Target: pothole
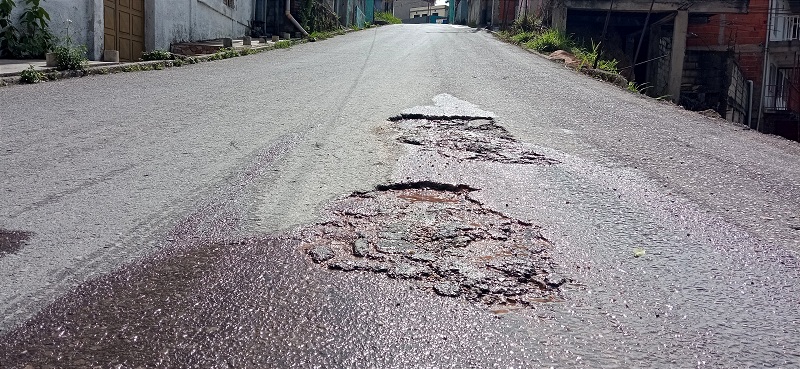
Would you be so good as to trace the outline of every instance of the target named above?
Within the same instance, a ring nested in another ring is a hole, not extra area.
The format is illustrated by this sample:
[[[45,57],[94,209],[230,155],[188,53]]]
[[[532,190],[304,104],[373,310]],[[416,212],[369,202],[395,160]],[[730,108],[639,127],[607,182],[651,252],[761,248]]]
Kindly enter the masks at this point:
[[[441,155],[462,160],[477,160],[516,164],[553,164],[557,161],[527,148],[513,137],[507,130],[490,118],[469,119],[465,118],[451,118],[413,119],[401,117],[393,120],[393,124],[401,133],[397,140],[404,143],[436,149]]]
[[[551,244],[541,234],[538,227],[486,208],[468,196],[473,188],[423,182],[381,187],[372,192],[354,194],[333,204],[329,209],[332,220],[303,230],[304,250],[313,262],[329,269],[343,271],[364,271],[394,278],[412,280],[423,288],[444,296],[459,297],[489,305],[499,304],[525,306],[538,302],[558,300],[561,285],[568,281],[557,273],[549,255]]]
[[[0,229],[0,257],[6,254],[14,253],[18,251],[25,245],[28,240],[32,235],[32,232],[20,231],[15,231],[3,229]]]

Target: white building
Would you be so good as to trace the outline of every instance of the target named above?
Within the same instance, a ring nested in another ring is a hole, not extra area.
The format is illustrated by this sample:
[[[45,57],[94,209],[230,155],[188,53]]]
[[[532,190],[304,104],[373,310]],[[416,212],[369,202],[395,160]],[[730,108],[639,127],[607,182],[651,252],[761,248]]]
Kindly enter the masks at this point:
[[[434,16],[447,17],[447,5],[430,5],[432,6],[415,7],[411,8],[409,12],[409,18],[417,18],[421,17]]]

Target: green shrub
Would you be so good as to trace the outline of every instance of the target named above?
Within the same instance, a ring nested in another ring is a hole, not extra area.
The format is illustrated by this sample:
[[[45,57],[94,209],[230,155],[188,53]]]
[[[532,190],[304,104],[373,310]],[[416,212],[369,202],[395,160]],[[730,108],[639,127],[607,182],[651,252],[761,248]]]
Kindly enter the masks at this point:
[[[175,57],[171,52],[163,50],[154,50],[152,51],[143,53],[140,59],[144,61],[167,60],[173,60]]]
[[[403,22],[400,18],[396,17],[390,12],[378,12],[373,16],[377,20],[382,20],[390,24],[399,24]]]
[[[88,65],[88,60],[86,56],[87,50],[85,46],[71,46],[59,46],[54,49],[56,56],[57,64],[56,68],[59,70],[84,70]]]
[[[578,58],[582,60],[584,65],[589,66],[593,66],[598,56],[600,49],[600,44],[592,42],[591,50],[577,45],[573,46],[571,52]],[[616,59],[600,59],[597,63],[597,67],[598,69],[614,73],[618,72],[617,66],[618,62]]]
[[[571,50],[574,45],[574,41],[567,35],[560,31],[554,29],[550,29],[538,35],[523,45],[528,48],[544,53],[548,53],[560,50]]]
[[[540,20],[532,16],[524,16],[516,19],[513,21],[511,28],[512,33],[528,33],[541,30],[541,24]]]
[[[11,51],[16,57],[25,58],[40,58],[44,56],[46,52],[53,47],[55,38],[49,28],[50,15],[40,4],[41,0],[24,0],[26,7],[19,19],[20,26],[18,39]]]
[[[20,74],[21,81],[24,83],[31,84],[39,83],[45,79],[44,73],[35,69],[31,64],[29,67]]]
[[[313,41],[320,40],[324,40],[332,37],[336,35],[338,33],[325,31],[319,32],[321,31],[316,31],[309,34],[308,38]]]
[[[518,44],[524,44],[530,41],[535,38],[537,34],[533,32],[520,32],[522,33],[516,33],[507,38],[513,43]]]
[[[292,42],[287,40],[282,40],[275,43],[274,48],[279,49],[284,49],[289,48],[292,46]]]

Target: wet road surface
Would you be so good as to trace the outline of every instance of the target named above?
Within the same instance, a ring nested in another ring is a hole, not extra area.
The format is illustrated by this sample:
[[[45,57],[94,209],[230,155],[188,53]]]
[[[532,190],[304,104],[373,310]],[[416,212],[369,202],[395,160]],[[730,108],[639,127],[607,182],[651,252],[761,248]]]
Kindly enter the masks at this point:
[[[4,100],[2,210],[0,367],[550,367],[800,367],[800,299],[797,256],[800,245],[800,146],[638,97],[574,73],[467,28],[434,25],[381,27],[287,50],[169,71],[96,77],[0,90]],[[133,100],[156,111],[141,116],[106,87],[122,81],[135,85]],[[24,115],[19,102],[55,93],[55,108],[73,109]],[[204,91],[237,91],[243,87],[263,93],[259,97],[202,99]],[[117,105],[105,116],[92,109],[92,93]],[[232,84],[242,70],[275,72]],[[179,90],[199,92],[200,97],[174,97]],[[297,97],[310,91],[319,98],[313,102]],[[172,79],[177,82],[168,88],[156,82]],[[75,89],[91,96],[68,95]]]

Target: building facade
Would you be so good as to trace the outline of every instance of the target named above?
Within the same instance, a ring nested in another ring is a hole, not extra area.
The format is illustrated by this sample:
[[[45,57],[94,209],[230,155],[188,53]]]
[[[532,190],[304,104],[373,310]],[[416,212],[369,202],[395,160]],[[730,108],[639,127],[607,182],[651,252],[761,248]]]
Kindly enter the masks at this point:
[[[142,51],[158,49],[169,50],[172,43],[230,37],[240,37],[248,34],[253,13],[253,0],[46,0],[41,3],[51,16],[50,27],[55,36],[63,42],[68,39],[74,44],[87,46],[89,59],[101,60],[104,50],[118,50],[122,61],[138,60]],[[19,6],[14,11],[21,12],[23,7]],[[18,18],[18,14],[11,16]]]

